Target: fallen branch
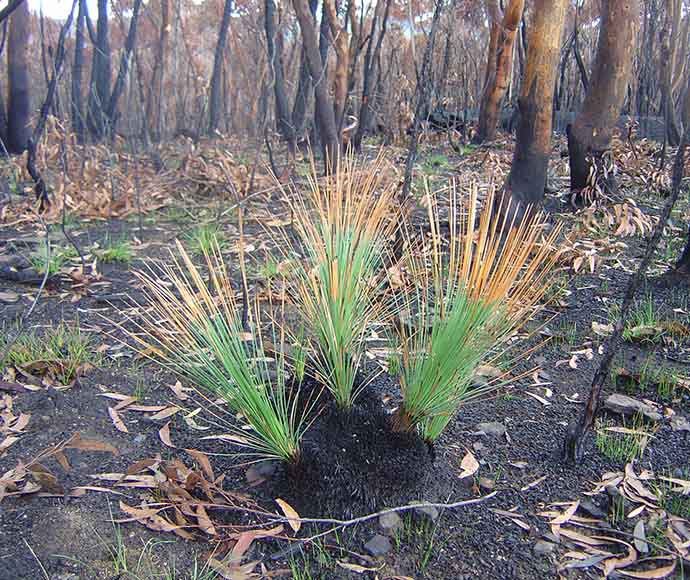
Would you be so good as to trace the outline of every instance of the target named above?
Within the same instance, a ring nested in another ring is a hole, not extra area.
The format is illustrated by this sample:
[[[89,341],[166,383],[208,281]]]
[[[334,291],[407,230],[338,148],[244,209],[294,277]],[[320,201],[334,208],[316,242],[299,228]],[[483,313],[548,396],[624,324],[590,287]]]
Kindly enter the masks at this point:
[[[684,155],[690,132],[690,126],[684,131],[673,165],[671,190],[657,223],[648,242],[646,250],[637,270],[630,279],[614,331],[605,344],[603,357],[592,382],[586,407],[579,419],[574,419],[569,426],[562,448],[563,458],[570,462],[582,460],[584,439],[593,426],[600,409],[603,386],[610,374],[610,369],[614,358],[622,343],[622,334],[637,291],[643,280],[654,255],[673,208],[680,194],[684,169]]]

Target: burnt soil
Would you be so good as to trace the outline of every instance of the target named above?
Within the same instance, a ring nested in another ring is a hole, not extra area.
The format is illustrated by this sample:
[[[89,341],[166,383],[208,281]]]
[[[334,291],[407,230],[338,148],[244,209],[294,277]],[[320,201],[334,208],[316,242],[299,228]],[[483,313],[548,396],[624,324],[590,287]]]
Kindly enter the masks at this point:
[[[150,221],[141,234],[132,222],[83,223],[73,231],[82,247],[113,233],[141,239],[133,264],[102,264],[102,280],[85,295],[76,295],[65,275],[50,282],[27,325],[40,333],[61,322],[79,326],[96,350],[104,345],[102,361],[67,389],[46,388],[11,394],[14,410],[32,414],[24,435],[0,457],[0,475],[77,432],[114,445],[119,454],[67,451],[71,470],[63,472],[53,459],[46,463],[66,491],[77,485],[105,485],[92,479],[93,474],[123,472],[136,461],[160,454],[163,459],[183,458],[190,465],[185,449],[197,449],[208,453],[226,489],[248,494],[272,512],[276,496],[285,499],[303,516],[347,518],[414,501],[453,502],[498,492],[491,500],[456,510],[442,510],[433,530],[431,551],[428,536],[411,534],[393,542],[392,550],[379,560],[366,555],[364,543],[380,530],[375,520],[346,529],[337,541],[329,536],[321,548],[332,555],[327,558],[307,549],[304,556],[292,544],[272,539],[253,543],[248,557],[263,561],[268,570],[289,569],[291,561],[312,569],[313,578],[334,579],[406,576],[417,579],[450,580],[484,578],[599,578],[594,569],[558,571],[559,549],[549,554],[534,553],[535,544],[549,529],[539,512],[551,503],[580,500],[604,472],[621,470],[625,464],[607,459],[589,438],[583,463],[569,466],[560,459],[560,448],[568,423],[581,412],[604,339],[592,332],[591,322],[607,323],[612,305],[621,301],[631,270],[645,247],[641,237],[628,238],[619,259],[626,269],[608,265],[593,274],[565,275],[565,294],[545,314],[553,339],[521,362],[517,370],[540,369],[539,380],[549,386],[550,396],[530,375],[507,386],[490,398],[465,406],[451,423],[431,454],[426,445],[415,437],[396,435],[389,430],[389,415],[400,400],[396,379],[384,374],[370,384],[348,416],[326,404],[305,438],[300,467],[289,470],[279,466],[264,467],[259,481],[248,476],[249,467],[232,444],[200,438],[221,432],[202,411],[194,418],[204,431],[189,426],[181,413],[159,422],[137,413],[122,414],[129,432],[117,431],[108,413],[105,393],[135,394],[143,405],[180,404],[170,389],[176,378],[141,359],[114,339],[108,317],[118,317],[118,297],[137,292],[132,270],[142,266],[141,258],[164,257],[172,239],[188,226],[166,221],[164,216]],[[216,546],[207,540],[185,541],[171,534],[150,531],[136,522],[112,523],[124,517],[117,502],[137,505],[146,494],[141,490],[123,489],[124,496],[93,492],[78,498],[26,496],[5,498],[0,505],[0,580],[43,579],[43,568],[52,580],[130,578],[113,566],[113,550],[119,541],[128,547],[132,570],[143,553],[140,578],[158,578],[175,563],[175,578],[189,578],[195,561],[204,562]],[[688,375],[690,340],[682,337],[659,343],[625,343],[616,363],[634,373],[646,363]],[[690,460],[690,433],[674,430],[663,420],[638,465],[659,472],[686,474]],[[662,315],[687,323],[690,294],[687,279],[665,276],[663,264],[647,280],[637,299],[651,297]],[[0,280],[0,289],[21,295],[17,304],[0,304],[5,336],[12,336],[13,323],[32,302],[37,286]],[[0,254],[16,254],[35,243],[35,229],[29,225],[21,229],[3,229],[0,235]],[[677,414],[690,416],[690,396],[682,390],[667,402],[652,389],[632,393],[673,408]],[[460,462],[470,449],[481,465],[476,477],[459,480]],[[499,437],[483,435],[476,426],[483,421],[503,423],[507,435]],[[334,563],[336,559],[379,570],[356,576]],[[529,529],[518,527],[494,509],[520,513]],[[575,366],[567,364],[574,351],[593,349],[593,358],[579,357]],[[172,448],[161,441],[158,431],[169,420]],[[222,516],[225,521],[248,524],[252,518],[230,513]],[[261,227],[249,225],[246,234],[264,242]],[[593,507],[608,513],[608,503],[596,496]],[[323,532],[322,527],[304,526],[300,536]],[[204,405],[192,400],[184,403],[189,411]],[[406,520],[423,523],[424,517],[415,513]],[[647,208],[652,215],[660,203],[658,199]],[[606,384],[606,394],[616,391],[615,384]],[[527,392],[539,394],[548,404],[531,397]],[[254,287],[257,292],[266,286],[256,279]]]

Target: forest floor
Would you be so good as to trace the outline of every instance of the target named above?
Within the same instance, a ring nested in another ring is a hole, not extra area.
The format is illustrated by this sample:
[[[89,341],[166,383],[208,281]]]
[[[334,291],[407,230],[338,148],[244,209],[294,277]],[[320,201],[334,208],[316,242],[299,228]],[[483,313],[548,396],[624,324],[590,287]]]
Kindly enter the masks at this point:
[[[690,577],[690,284],[668,273],[681,248],[689,211],[687,195],[679,202],[637,301],[604,396],[620,393],[638,401],[627,416],[609,410],[600,418],[580,465],[563,463],[559,451],[569,421],[582,412],[592,378],[627,285],[644,251],[645,239],[663,204],[667,176],[655,172],[659,145],[638,141],[634,155],[628,143],[617,142],[620,196],[589,210],[572,211],[567,194],[567,162],[560,139],[552,153],[547,208],[551,220],[565,223],[558,277],[546,308],[512,348],[520,360],[509,382],[491,396],[462,408],[438,443],[432,461],[411,443],[390,441],[383,437],[371,406],[393,409],[400,396],[381,328],[371,330],[367,368],[389,370],[370,384],[346,430],[347,437],[360,437],[356,445],[335,435],[327,412],[310,436],[309,445],[324,450],[315,474],[342,467],[330,456],[346,445],[362,464],[359,474],[346,470],[340,484],[325,490],[312,480],[295,487],[279,465],[245,465],[222,427],[224,420],[186,384],[134,352],[114,325],[138,313],[129,298],[143,298],[134,272],[149,261],[168,260],[176,238],[196,252],[213,231],[235,265],[240,226],[229,187],[205,188],[203,178],[186,178],[194,192],[132,200],[109,212],[105,203],[88,220],[67,212],[67,232],[83,252],[86,268],[58,224],[50,227],[52,273],[23,329],[17,322],[34,302],[43,275],[45,228],[22,212],[16,195],[3,207],[0,235],[0,348],[14,341],[0,378],[0,580],[278,578],[299,580],[353,578],[454,580],[484,578]],[[482,190],[502,181],[510,165],[511,143],[456,152],[433,138],[422,147],[415,175],[415,193],[423,219],[423,180],[440,189],[454,176],[460,189],[475,181]],[[260,192],[245,201],[243,222],[250,288],[255,295],[269,294],[280,262],[267,229],[289,227],[290,216],[279,192],[262,172],[254,188]],[[298,532],[276,522],[267,527],[264,512],[289,515],[291,508],[304,517],[351,517],[416,501],[448,504],[472,498],[480,501],[453,509],[420,508],[339,529],[309,542],[294,541],[327,532],[333,525],[304,524]],[[391,179],[400,179],[405,151],[390,147]],[[237,168],[210,162],[219,183]],[[179,164],[163,168],[166,182],[173,183]],[[115,177],[130,184],[131,164]],[[297,176],[310,171],[307,162],[298,162]],[[133,207],[147,209],[141,219]],[[20,271],[23,281],[8,279]]]

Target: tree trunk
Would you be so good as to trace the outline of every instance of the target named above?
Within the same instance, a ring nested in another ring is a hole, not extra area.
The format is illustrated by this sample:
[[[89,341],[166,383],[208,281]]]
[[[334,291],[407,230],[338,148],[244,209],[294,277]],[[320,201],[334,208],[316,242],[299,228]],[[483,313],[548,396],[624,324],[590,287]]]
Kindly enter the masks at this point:
[[[31,132],[30,124],[31,106],[31,101],[29,67],[29,50],[31,42],[31,35],[30,18],[28,2],[23,2],[14,12],[10,18],[9,23],[8,52],[8,76],[9,92],[8,105],[7,150],[12,153],[21,153],[26,150]]]
[[[209,120],[208,131],[208,135],[213,135],[217,130],[220,121],[221,101],[221,89],[223,61],[232,9],[232,0],[225,0],[224,9],[214,56],[214,63],[210,86]]]
[[[148,91],[146,107],[146,121],[149,125],[150,131],[155,140],[160,140],[162,131],[162,118],[163,76],[166,68],[165,63],[171,28],[170,24],[171,0],[160,0],[161,12],[161,18],[158,43],[151,79],[151,84]]]
[[[85,40],[84,36],[85,18],[85,4],[86,0],[79,0],[77,22],[75,37],[74,61],[72,73],[71,94],[71,107],[72,129],[76,136],[78,143],[83,144],[85,141],[85,123],[82,93],[82,76],[84,65],[84,52]]]
[[[276,10],[274,0],[265,0],[265,17],[264,21],[269,65],[272,76],[276,113],[276,120],[278,131],[287,142],[290,150],[294,150],[295,138],[294,128],[291,122],[289,106],[284,76],[282,32],[276,30],[275,14]]]
[[[344,26],[342,26],[338,20],[336,5],[334,0],[323,0],[324,4],[324,11],[327,17],[331,33],[336,54],[336,62],[334,86],[334,97],[333,104],[337,134],[340,136],[343,126],[348,94],[348,81],[349,57],[348,36]]]
[[[378,0],[373,19],[369,43],[364,61],[362,94],[357,129],[354,140],[354,146],[356,150],[360,150],[363,138],[368,129],[369,125],[371,108],[371,97],[372,89],[377,83],[376,73],[384,37],[387,30],[388,17],[392,0]],[[375,38],[377,25],[381,20],[381,30]],[[382,19],[380,12],[385,1],[385,7]]]
[[[505,187],[512,200],[520,205],[523,213],[525,204],[540,204],[543,200],[551,143],[553,96],[560,52],[561,35],[564,22],[566,0],[535,0],[530,26],[525,73],[518,102],[520,117],[513,160]]]
[[[686,244],[675,266],[677,272],[687,275],[690,275],[690,222],[687,228]],[[690,75],[687,76],[682,112],[682,119],[684,127],[683,132],[690,137]]]
[[[106,132],[107,118],[107,109],[110,97],[111,69],[111,58],[109,38],[108,0],[98,0],[98,14],[96,36],[96,43],[93,50],[92,69],[92,80],[89,95],[87,122],[90,131],[95,139],[100,140]]]
[[[334,167],[339,151],[339,141],[337,133],[334,109],[330,106],[328,94],[327,81],[324,74],[324,67],[317,40],[315,26],[306,0],[293,0],[293,4],[300,27],[303,44],[315,93],[317,115],[321,142],[324,154],[325,167],[327,171]]]
[[[312,90],[309,68],[305,51],[303,46],[301,46],[300,55],[300,70],[297,90],[293,106],[292,115],[292,123],[294,130],[296,140],[300,139],[303,135],[307,111]],[[318,4],[317,0],[309,0],[309,8],[314,21]]]
[[[509,86],[514,43],[524,8],[524,0],[510,0],[504,15],[495,0],[490,0],[488,9],[492,20],[490,41],[485,83],[480,107],[479,124],[476,140],[478,142],[490,141],[495,139],[499,113],[499,106]]]
[[[568,140],[571,186],[572,192],[581,192],[591,180],[590,174],[594,163],[596,179],[603,180],[605,174],[610,176],[605,183],[589,183],[610,191],[616,189],[611,172],[604,172],[604,156],[610,149],[611,138],[625,98],[632,68],[632,50],[637,35],[639,7],[638,0],[601,0],[601,24],[597,49],[588,90],[582,109],[568,133]]]
[[[107,129],[110,134],[114,134],[118,120],[117,107],[119,99],[124,89],[126,77],[128,73],[132,52],[136,43],[137,26],[142,2],[142,0],[135,0],[133,5],[131,18],[129,28],[119,66],[118,75],[108,100],[107,115]]]

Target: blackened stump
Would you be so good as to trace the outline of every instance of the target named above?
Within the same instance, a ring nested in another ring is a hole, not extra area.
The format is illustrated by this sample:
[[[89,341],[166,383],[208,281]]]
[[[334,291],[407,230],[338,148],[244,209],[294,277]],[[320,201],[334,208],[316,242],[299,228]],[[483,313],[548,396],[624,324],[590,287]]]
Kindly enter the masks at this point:
[[[423,498],[428,500],[434,469],[428,447],[416,434],[394,433],[391,428],[390,419],[377,396],[365,391],[359,397],[351,409],[346,412],[338,409],[330,401],[315,421],[303,440],[299,464],[290,466],[275,480],[276,492],[290,502],[302,516],[350,518],[366,514],[387,507],[409,503]]]

